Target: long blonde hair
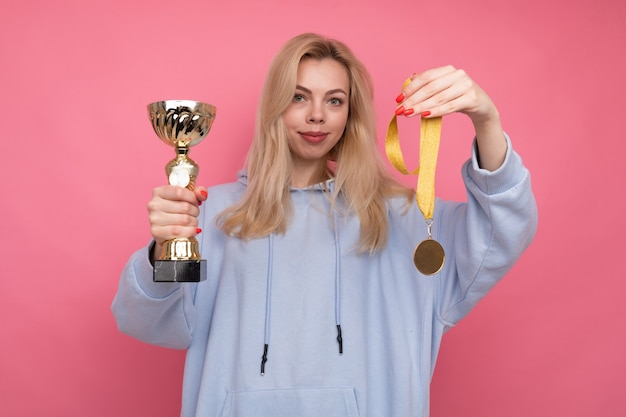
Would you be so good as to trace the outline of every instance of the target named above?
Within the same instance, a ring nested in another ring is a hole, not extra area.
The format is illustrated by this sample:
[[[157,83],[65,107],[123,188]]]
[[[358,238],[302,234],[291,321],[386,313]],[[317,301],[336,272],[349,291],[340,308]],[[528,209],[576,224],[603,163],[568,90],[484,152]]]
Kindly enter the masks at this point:
[[[337,201],[341,198],[343,208],[348,212],[356,213],[361,223],[359,252],[375,252],[387,245],[388,233],[388,222],[386,198],[392,196],[404,196],[408,199],[414,196],[414,191],[400,185],[388,172],[377,149],[376,136],[376,122],[373,99],[373,86],[368,72],[347,46],[338,41],[324,38],[316,34],[306,33],[289,40],[278,53],[270,65],[261,96],[257,115],[255,135],[247,157],[248,186],[242,199],[218,215],[218,224],[225,233],[245,239],[259,238],[274,233],[285,233],[292,214],[292,204],[290,194],[290,177],[291,157],[282,115],[292,101],[296,86],[298,66],[303,59],[334,59],[346,68],[350,82],[349,114],[343,136],[328,155],[328,162],[319,175],[319,180],[334,178],[334,192],[329,196],[333,207],[337,209]]]

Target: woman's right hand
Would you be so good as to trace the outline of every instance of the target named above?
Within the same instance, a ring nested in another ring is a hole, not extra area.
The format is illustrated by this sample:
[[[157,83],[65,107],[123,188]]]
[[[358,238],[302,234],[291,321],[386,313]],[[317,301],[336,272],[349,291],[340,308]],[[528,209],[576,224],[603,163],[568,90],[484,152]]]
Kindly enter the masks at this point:
[[[152,197],[147,206],[151,231],[155,244],[151,258],[156,259],[161,255],[163,241],[176,238],[186,238],[193,237],[202,231],[198,227],[199,205],[207,199],[207,191],[205,187],[196,187],[194,191],[179,186],[168,185],[158,187],[153,190]]]

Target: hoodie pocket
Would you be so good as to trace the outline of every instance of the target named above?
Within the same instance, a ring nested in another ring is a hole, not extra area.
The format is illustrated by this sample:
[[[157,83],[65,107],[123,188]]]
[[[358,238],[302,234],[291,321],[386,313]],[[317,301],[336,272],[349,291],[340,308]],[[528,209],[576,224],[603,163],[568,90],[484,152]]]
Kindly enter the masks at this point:
[[[351,417],[359,417],[354,388],[308,388],[306,389],[287,389],[265,390],[243,391],[229,392],[225,404],[221,417]]]

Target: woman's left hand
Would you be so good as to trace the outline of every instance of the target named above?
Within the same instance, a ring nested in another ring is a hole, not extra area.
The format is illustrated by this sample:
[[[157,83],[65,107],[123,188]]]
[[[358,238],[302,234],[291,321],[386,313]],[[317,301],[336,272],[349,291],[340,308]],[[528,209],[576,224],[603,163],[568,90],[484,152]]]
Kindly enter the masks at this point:
[[[409,84],[403,88],[401,93],[396,100],[399,105],[395,114],[409,116],[418,115],[425,117],[436,117],[458,112],[468,115],[473,122],[485,122],[491,119],[499,119],[498,111],[490,98],[468,75],[464,70],[448,65],[448,66],[431,69],[421,73],[413,75]]]
[[[501,124],[499,113],[491,98],[469,77],[465,71],[449,65],[444,67],[434,68],[412,76],[410,83],[403,88],[401,93],[396,100],[398,104],[395,114],[411,117],[419,115],[426,118],[438,117],[457,112],[465,114],[470,118],[474,126],[480,155],[480,167],[490,170],[496,170],[504,160],[507,148]]]

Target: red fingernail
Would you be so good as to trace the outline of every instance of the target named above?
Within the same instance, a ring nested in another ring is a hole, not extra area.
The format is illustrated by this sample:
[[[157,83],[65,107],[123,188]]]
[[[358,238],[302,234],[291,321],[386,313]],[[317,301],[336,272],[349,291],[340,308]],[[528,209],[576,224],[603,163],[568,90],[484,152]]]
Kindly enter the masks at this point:
[[[421,116],[424,117],[428,117],[431,113],[430,111],[425,111],[421,113]]]
[[[404,116],[408,116],[414,113],[414,109],[407,109],[403,114]]]
[[[401,94],[397,96],[396,101],[398,103],[402,103],[400,102],[404,101],[405,97],[404,93],[401,93]]]
[[[207,191],[203,190],[199,192],[201,193],[201,195],[206,198],[208,197],[208,195]]]
[[[404,106],[400,106],[400,107],[396,109],[395,113],[396,115],[400,115],[404,113],[406,109],[405,108]]]
[[[203,205],[202,204],[202,201],[198,201],[197,204],[199,206]]]
[[[200,234],[202,231],[202,229],[200,228],[196,228],[196,234]]]

